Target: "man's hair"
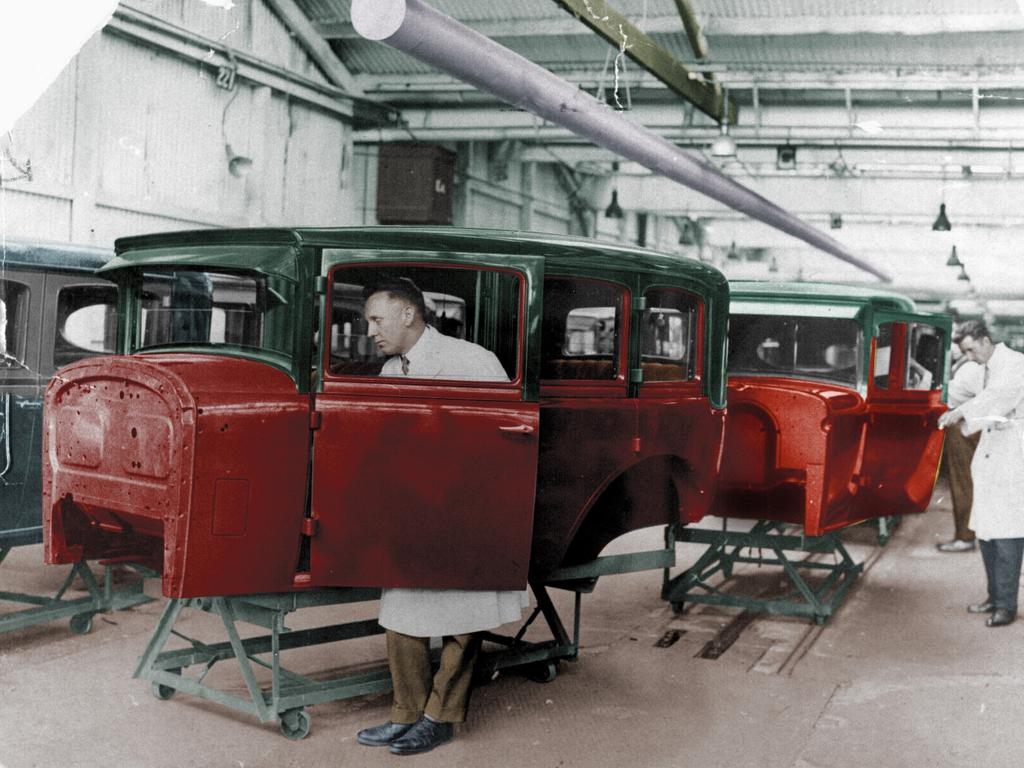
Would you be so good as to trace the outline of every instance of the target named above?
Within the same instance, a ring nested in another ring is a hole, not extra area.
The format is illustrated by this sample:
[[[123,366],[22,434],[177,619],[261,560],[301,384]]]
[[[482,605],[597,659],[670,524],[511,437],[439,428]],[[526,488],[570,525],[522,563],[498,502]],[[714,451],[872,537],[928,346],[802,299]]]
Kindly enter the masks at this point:
[[[954,343],[960,343],[965,337],[970,337],[977,341],[987,337],[991,341],[991,335],[984,321],[976,319],[972,319],[963,322],[954,328],[953,339]]]
[[[427,319],[427,311],[423,294],[417,285],[410,278],[399,277],[382,279],[375,283],[366,286],[363,291],[364,301],[377,293],[386,293],[393,298],[403,299],[412,305],[423,319]]]

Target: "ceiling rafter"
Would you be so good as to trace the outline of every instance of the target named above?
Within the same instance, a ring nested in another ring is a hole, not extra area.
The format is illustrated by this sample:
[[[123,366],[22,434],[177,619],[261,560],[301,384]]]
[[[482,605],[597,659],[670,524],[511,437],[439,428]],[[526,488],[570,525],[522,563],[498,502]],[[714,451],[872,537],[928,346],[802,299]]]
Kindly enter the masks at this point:
[[[323,71],[333,84],[340,87],[353,96],[364,96],[363,91],[352,75],[336,55],[322,36],[318,33],[306,14],[293,0],[265,0],[267,4],[282,20],[295,35],[310,56]]]
[[[674,92],[717,121],[733,124],[737,121],[737,109],[735,103],[725,98],[720,88],[687,69],[672,55],[603,0],[552,0],[617,48],[636,63],[653,74]]]

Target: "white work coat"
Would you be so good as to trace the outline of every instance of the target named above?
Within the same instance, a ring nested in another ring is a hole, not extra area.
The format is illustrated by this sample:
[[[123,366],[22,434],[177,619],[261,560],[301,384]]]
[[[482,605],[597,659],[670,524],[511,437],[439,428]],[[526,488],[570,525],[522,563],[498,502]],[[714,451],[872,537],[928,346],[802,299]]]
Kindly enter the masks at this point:
[[[981,539],[1024,538],[1024,355],[998,343],[988,362],[984,388],[958,408],[965,418],[964,434],[982,433],[971,466],[974,494],[969,526]]]
[[[529,605],[527,590],[496,591],[486,590],[391,588],[383,590],[378,621],[385,628],[415,637],[434,637],[470,633],[494,628],[520,619],[523,608]],[[380,374],[384,376],[494,381],[508,381],[506,373],[494,354],[477,344],[443,335],[429,325],[406,356],[409,374],[403,374],[399,357],[395,356],[387,360]],[[438,553],[439,557],[459,557],[457,552]]]

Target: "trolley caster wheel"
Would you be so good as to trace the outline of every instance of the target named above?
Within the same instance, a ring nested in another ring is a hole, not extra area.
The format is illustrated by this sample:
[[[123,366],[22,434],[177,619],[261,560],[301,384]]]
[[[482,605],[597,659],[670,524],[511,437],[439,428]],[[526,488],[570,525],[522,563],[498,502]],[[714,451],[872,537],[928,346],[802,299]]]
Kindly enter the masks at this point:
[[[814,615],[814,621],[815,625],[820,626],[825,624],[828,616],[818,615]]]
[[[171,699],[176,692],[175,688],[154,681],[151,686],[151,692],[157,699],[165,701]]]
[[[93,614],[94,613],[88,612],[73,615],[68,623],[71,631],[76,634],[83,635],[87,634],[91,631]]]
[[[280,715],[280,729],[283,735],[291,740],[300,740],[306,737],[310,730],[310,717],[302,708],[297,708],[286,711]]]
[[[550,683],[556,679],[558,668],[557,661],[549,661],[531,665],[527,670],[527,677],[534,682],[545,683]]]
[[[686,612],[687,608],[683,602],[671,602],[671,608],[672,612],[676,615],[681,615]]]

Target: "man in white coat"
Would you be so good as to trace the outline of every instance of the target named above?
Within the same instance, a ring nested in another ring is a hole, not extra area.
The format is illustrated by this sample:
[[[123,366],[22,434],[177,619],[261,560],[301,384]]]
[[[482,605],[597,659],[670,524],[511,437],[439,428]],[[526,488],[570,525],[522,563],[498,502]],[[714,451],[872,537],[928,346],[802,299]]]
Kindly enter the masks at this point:
[[[1024,356],[1001,343],[994,344],[987,328],[982,321],[967,321],[960,329],[960,348],[970,360],[983,366],[983,386],[977,394],[941,416],[939,427],[950,427],[961,423],[964,434],[982,433],[971,464],[974,492],[970,524],[980,541],[988,588],[986,601],[967,607],[970,613],[991,613],[985,624],[990,627],[1004,626],[1013,622],[1016,616],[1024,540],[1024,454]]]
[[[425,752],[450,740],[454,733],[453,723],[465,721],[473,672],[482,641],[478,633],[518,619],[528,602],[526,590],[497,591],[395,588],[382,590],[379,622],[386,630],[389,666],[393,683],[393,702],[389,722],[360,731],[356,740],[366,746],[389,746],[390,752],[403,755]],[[368,325],[367,334],[388,358],[380,374],[386,376],[483,381],[509,381],[503,366],[493,353],[473,343],[442,334],[427,324],[424,295],[412,281],[402,277],[367,288],[364,315]],[[429,644],[430,637],[442,637],[440,668],[432,677]]]

